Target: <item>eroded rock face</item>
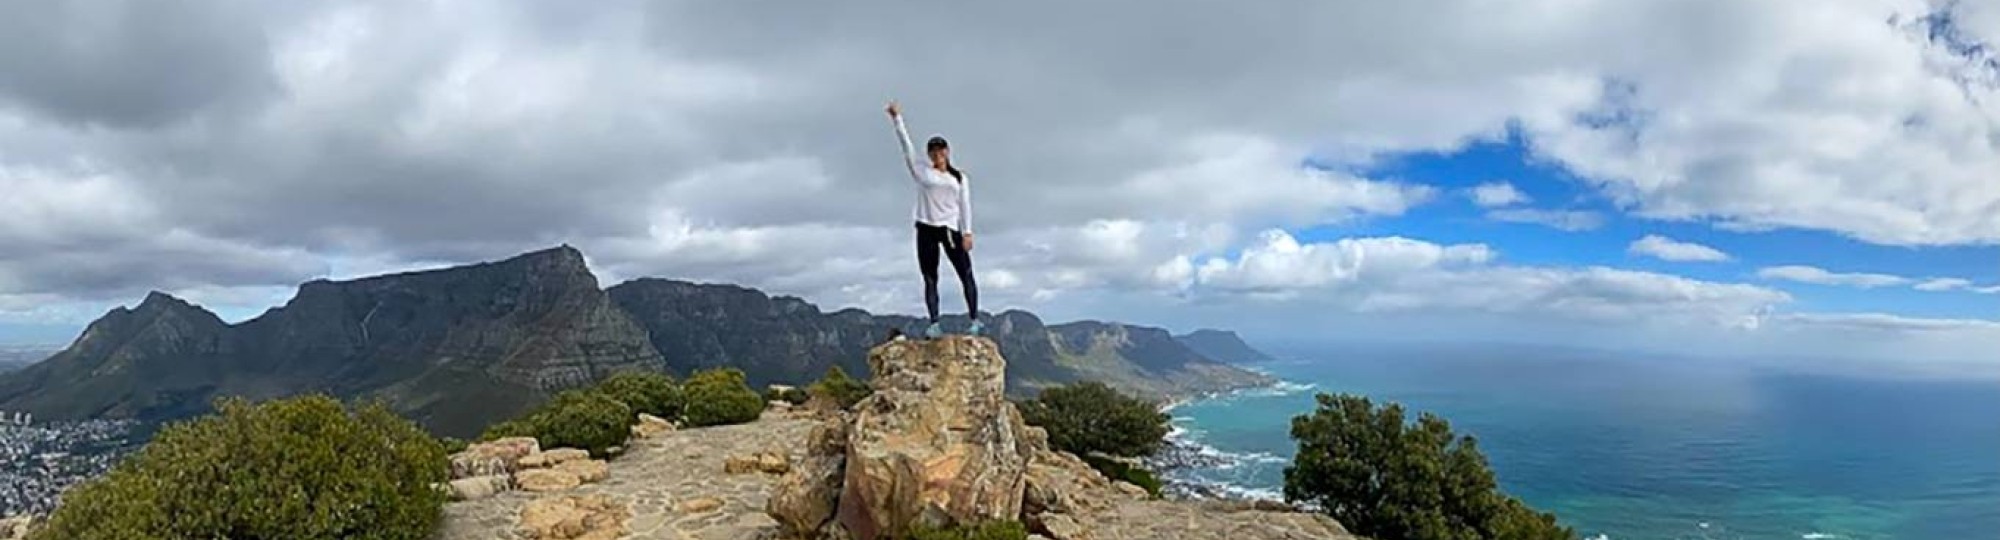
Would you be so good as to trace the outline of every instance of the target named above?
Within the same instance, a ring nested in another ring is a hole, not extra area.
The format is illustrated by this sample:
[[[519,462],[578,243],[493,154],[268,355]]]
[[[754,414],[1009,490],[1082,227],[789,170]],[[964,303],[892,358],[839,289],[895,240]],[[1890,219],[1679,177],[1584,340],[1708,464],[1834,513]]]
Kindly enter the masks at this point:
[[[849,432],[842,488],[837,507],[837,520],[854,538],[870,540],[900,533],[915,525],[943,527],[955,524],[1019,519],[1028,459],[1032,452],[1022,435],[1027,429],[1014,407],[1004,397],[1006,362],[993,342],[981,338],[955,337],[930,341],[893,341],[873,349],[869,358],[875,393],[855,406],[855,419]]]

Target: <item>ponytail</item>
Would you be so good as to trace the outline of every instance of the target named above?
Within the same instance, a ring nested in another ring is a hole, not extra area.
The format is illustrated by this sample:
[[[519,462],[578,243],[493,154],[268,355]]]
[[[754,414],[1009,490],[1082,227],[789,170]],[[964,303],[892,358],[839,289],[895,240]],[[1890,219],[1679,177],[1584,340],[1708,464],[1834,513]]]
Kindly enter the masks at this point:
[[[947,162],[946,166],[946,170],[958,180],[962,183],[964,180],[964,176],[962,172],[953,165]]]

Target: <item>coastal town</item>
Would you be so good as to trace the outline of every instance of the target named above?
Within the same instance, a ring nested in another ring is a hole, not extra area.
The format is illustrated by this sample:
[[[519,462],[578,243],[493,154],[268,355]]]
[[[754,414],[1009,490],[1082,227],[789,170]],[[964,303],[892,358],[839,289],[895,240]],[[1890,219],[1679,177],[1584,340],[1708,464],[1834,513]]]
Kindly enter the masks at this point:
[[[31,414],[0,410],[0,518],[26,514],[44,513],[53,509],[62,491],[74,484],[102,474],[140,444],[136,422],[121,420],[95,420],[76,422],[35,423]]]

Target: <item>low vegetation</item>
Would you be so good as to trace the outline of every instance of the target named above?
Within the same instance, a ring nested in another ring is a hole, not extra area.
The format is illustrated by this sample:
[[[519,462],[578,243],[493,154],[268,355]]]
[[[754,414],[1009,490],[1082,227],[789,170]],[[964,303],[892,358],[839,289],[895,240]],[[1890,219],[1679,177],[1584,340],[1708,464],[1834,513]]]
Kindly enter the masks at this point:
[[[695,427],[746,423],[756,420],[767,404],[763,397],[748,386],[743,371],[733,368],[718,368],[695,373],[687,379],[684,387],[687,403],[684,418],[686,425]]]
[[[1315,411],[1293,419],[1291,433],[1299,447],[1293,464],[1285,470],[1284,496],[1290,501],[1307,503],[1338,521],[1355,534],[1385,540],[1410,539],[1455,539],[1564,540],[1577,538],[1573,530],[1560,526],[1553,515],[1536,511],[1498,490],[1497,481],[1472,437],[1455,435],[1446,421],[1431,414],[1421,414],[1413,425],[1406,421],[1403,408],[1393,403],[1378,407],[1365,397],[1321,394]]]
[[[633,413],[649,414],[669,421],[681,418],[686,401],[681,387],[669,376],[661,373],[641,372],[624,372],[612,376],[600,382],[597,388],[631,408]]]
[[[995,521],[969,526],[958,526],[947,528],[936,528],[918,527],[906,536],[906,540],[1025,540],[1028,536],[1028,531],[1023,524],[1013,521]]]
[[[803,405],[809,401],[810,395],[807,390],[794,387],[787,387],[783,388],[773,387],[768,389],[765,394],[765,400],[773,402],[785,402],[795,406]]]
[[[444,447],[420,428],[377,403],[350,408],[330,397],[314,395],[254,404],[238,399],[218,400],[215,414],[166,427],[152,442],[101,478],[73,488],[45,526],[31,537],[37,540],[101,540],[200,538],[346,538],[393,540],[430,538],[441,522],[445,495],[431,486],[446,479]]]
[[[1142,467],[1136,466],[1127,462],[1095,455],[1082,457],[1085,462],[1108,478],[1113,480],[1126,482],[1143,488],[1152,496],[1156,498],[1162,495],[1163,483],[1150,471]]]
[[[1048,430],[1051,444],[1058,449],[1081,455],[1098,454],[1123,457],[1137,457],[1150,455],[1159,449],[1169,431],[1169,416],[1161,412],[1156,404],[1125,395],[1101,383],[1095,382],[1083,382],[1045,389],[1037,398],[1019,403],[1019,409],[1028,423]]]
[[[564,391],[529,414],[490,427],[481,438],[487,440],[508,437],[522,436],[535,438],[544,448],[568,447],[586,450],[598,458],[608,455],[611,448],[623,445],[629,436],[631,425],[636,416],[628,406],[600,388]]]
[[[1084,382],[1045,389],[1037,398],[1019,403],[1018,407],[1027,423],[1044,428],[1049,434],[1051,446],[1084,457],[1085,461],[1108,478],[1138,485],[1157,497],[1162,484],[1152,472],[1112,457],[1135,458],[1150,455],[1161,447],[1169,430],[1169,416],[1161,412],[1156,404],[1125,395],[1101,383]]]
[[[850,408],[872,394],[872,389],[867,382],[850,377],[840,366],[833,365],[822,379],[810,385],[807,391],[809,395],[818,396],[835,401],[844,409]]]

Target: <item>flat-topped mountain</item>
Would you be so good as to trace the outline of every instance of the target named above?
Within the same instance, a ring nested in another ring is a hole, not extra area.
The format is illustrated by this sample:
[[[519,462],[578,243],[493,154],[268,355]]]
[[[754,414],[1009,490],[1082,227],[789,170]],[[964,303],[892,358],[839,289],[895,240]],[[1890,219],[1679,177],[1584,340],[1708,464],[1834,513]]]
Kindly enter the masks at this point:
[[[41,362],[0,377],[0,410],[27,411],[51,420],[93,418],[173,419],[203,412],[213,397],[237,394],[257,399],[320,391],[344,398],[377,398],[441,435],[469,436],[497,420],[511,417],[560,390],[585,385],[622,370],[666,371],[678,375],[721,365],[743,369],[754,384],[809,382],[837,364],[853,374],[867,374],[866,353],[893,329],[915,330],[918,319],[849,309],[828,313],[798,298],[768,295],[755,289],[647,278],[601,289],[579,251],[565,246],[494,262],[344,281],[315,281],[304,284],[292,300],[253,319],[231,325],[204,309],[163,293],[152,293],[136,308],[116,308],[94,322],[67,348]],[[1189,348],[1164,330],[1095,321],[1049,326],[1028,312],[1010,311],[991,316],[990,335],[1009,358],[1009,392],[1025,395],[1048,385],[1095,379],[1150,398],[1165,399],[1267,384],[1270,378],[1229,366]]]

